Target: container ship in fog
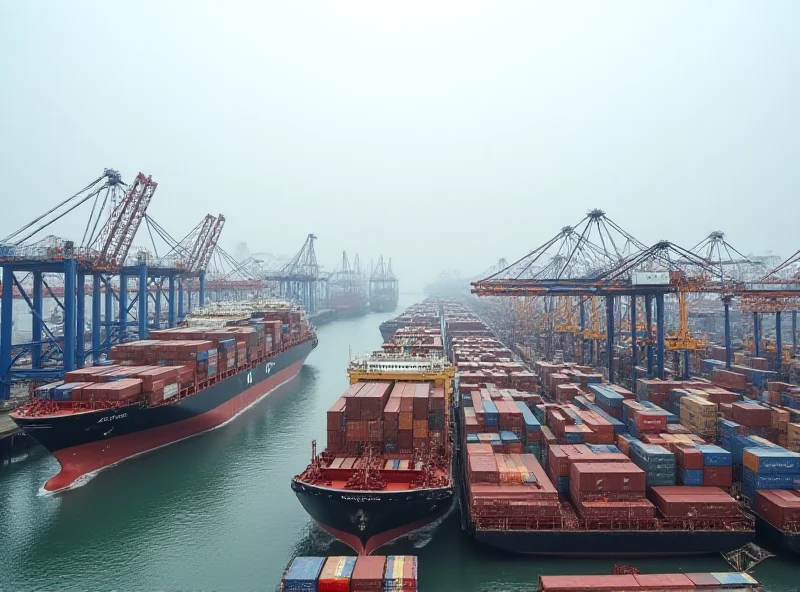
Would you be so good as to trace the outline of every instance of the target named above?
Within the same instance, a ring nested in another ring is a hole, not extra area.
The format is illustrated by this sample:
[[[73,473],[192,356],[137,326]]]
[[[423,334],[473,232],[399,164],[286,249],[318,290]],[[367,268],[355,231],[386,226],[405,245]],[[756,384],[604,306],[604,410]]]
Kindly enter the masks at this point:
[[[385,265],[382,255],[370,276],[369,287],[369,305],[371,310],[375,312],[391,312],[396,309],[399,297],[399,282],[392,270],[391,261]]]
[[[335,318],[349,318],[365,315],[369,310],[368,288],[365,275],[361,273],[358,254],[351,266],[346,252],[343,253],[341,266],[332,273],[328,281],[329,300],[328,306],[333,312]]]
[[[329,409],[327,417],[327,448],[318,456],[314,445],[311,465],[292,480],[291,486],[304,508],[321,527],[359,553],[368,555],[383,545],[433,522],[445,514],[452,505],[455,488],[451,466],[450,407],[452,398],[454,370],[442,356],[439,352],[428,352],[424,355],[380,352],[351,362],[348,370],[351,386]]]
[[[318,343],[314,327],[308,323],[302,308],[272,301],[216,305],[190,315],[180,328],[150,331],[149,339],[116,345],[110,351],[111,364],[89,367],[66,373],[65,380],[39,387],[31,401],[11,413],[11,418],[25,432],[51,452],[59,462],[61,471],[45,483],[44,489],[51,492],[68,488],[87,475],[136,455],[164,446],[222,425],[298,374],[305,360]]]

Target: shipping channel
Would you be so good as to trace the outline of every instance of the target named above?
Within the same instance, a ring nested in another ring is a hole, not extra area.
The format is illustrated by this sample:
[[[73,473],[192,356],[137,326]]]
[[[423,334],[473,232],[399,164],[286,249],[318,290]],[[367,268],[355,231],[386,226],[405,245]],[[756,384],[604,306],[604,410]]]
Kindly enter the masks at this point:
[[[40,486],[57,471],[56,461],[39,448],[0,469],[0,591],[50,590],[274,590],[287,564],[297,555],[351,554],[350,550],[313,525],[288,486],[292,476],[309,459],[311,438],[325,442],[326,408],[346,389],[348,352],[363,353],[380,346],[379,323],[397,313],[382,313],[334,322],[319,328],[319,344],[298,377],[229,425],[128,461],[98,474],[86,485],[56,496],[39,494]],[[609,573],[615,561],[507,557],[483,547],[462,534],[457,510],[429,531],[384,547],[381,553],[419,555],[421,591],[518,591],[534,589],[538,574]],[[729,571],[721,557],[638,560],[628,562],[645,572],[678,572]],[[772,592],[788,592],[800,589],[796,562],[771,557],[753,573]],[[421,299],[422,295],[402,295],[396,312]]]

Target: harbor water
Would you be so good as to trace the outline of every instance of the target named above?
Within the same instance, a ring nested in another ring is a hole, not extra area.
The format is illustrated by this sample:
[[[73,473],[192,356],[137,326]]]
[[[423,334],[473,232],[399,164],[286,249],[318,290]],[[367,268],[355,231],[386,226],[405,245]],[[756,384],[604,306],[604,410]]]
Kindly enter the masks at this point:
[[[274,590],[287,564],[297,555],[351,554],[350,550],[313,525],[290,489],[290,478],[308,464],[313,437],[324,447],[327,407],[346,389],[348,356],[376,349],[381,343],[378,324],[396,312],[337,321],[319,328],[319,347],[312,353],[300,375],[228,425],[127,461],[100,473],[83,485],[59,495],[42,495],[41,486],[57,469],[57,461],[38,448],[0,469],[0,591],[53,590],[219,590],[241,591]],[[609,573],[615,560],[568,560],[509,557],[480,546],[462,533],[456,509],[439,524],[382,548],[383,554],[416,554],[420,561],[420,591],[518,591],[535,589],[538,574]],[[719,557],[620,561],[648,572],[728,571],[728,565]],[[753,573],[772,592],[790,592],[800,587],[796,562],[770,557]],[[423,296],[402,295],[398,312]]]

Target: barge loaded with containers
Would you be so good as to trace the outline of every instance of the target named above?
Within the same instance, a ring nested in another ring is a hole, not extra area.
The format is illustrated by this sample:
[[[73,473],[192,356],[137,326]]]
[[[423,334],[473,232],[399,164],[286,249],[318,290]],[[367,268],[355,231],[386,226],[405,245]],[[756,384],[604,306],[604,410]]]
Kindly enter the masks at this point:
[[[368,555],[386,543],[427,525],[444,515],[452,505],[455,489],[451,466],[450,409],[452,399],[454,370],[440,354],[416,355],[379,352],[367,357],[353,360],[348,369],[351,386],[328,410],[327,448],[317,456],[315,443],[311,464],[292,480],[292,488],[304,508],[320,526],[359,553]]]
[[[636,401],[632,392],[603,382],[590,366],[537,364],[538,376],[528,372],[502,343],[495,339],[478,317],[461,305],[446,305],[443,319],[448,356],[456,366],[460,403],[456,420],[462,514],[465,528],[479,541],[503,550],[523,554],[575,556],[634,556],[700,554],[733,551],[753,540],[755,534],[752,518],[728,492],[732,477],[732,453],[708,443],[679,423],[679,418],[647,400]],[[703,427],[708,412],[686,401],[685,422]],[[550,387],[540,394],[540,382]]]
[[[288,568],[281,582],[278,592],[417,592],[418,562],[415,556],[362,556],[356,557],[337,556],[325,557],[296,557]]]
[[[60,472],[45,483],[45,491],[56,491],[72,486],[82,477],[131,457],[214,428],[228,421],[295,376],[317,343],[315,329],[307,322],[302,308],[279,302],[254,302],[210,307],[188,316],[183,327],[150,332],[149,339],[114,346],[109,354],[114,364],[90,367],[66,373],[64,381],[39,387],[31,401],[10,414],[18,426],[52,453],[62,466]]]

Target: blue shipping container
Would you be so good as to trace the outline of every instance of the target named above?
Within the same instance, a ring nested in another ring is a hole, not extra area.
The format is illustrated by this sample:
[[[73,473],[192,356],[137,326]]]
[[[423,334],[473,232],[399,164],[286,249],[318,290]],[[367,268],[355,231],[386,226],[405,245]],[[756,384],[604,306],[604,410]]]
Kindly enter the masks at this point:
[[[678,476],[680,484],[687,486],[703,486],[703,470],[692,470],[681,468],[679,468]]]
[[[524,402],[517,402],[517,407],[521,410],[523,417],[524,424],[527,431],[540,431],[541,427],[540,423],[536,418],[531,410],[527,406]]]
[[[704,466],[732,466],[732,456],[730,452],[716,445],[699,445],[695,447],[702,453]]]
[[[781,448],[763,447],[747,448],[749,454],[755,456],[758,462],[758,468],[756,472],[760,475],[769,474],[796,474],[800,473],[800,454]]]
[[[491,401],[483,401],[484,417],[485,425],[491,427],[495,427],[499,425],[499,414],[496,405]]]
[[[285,592],[317,592],[317,582],[325,561],[326,557],[297,557],[292,563],[284,579]]]
[[[504,430],[500,430],[500,438],[502,442],[519,442],[519,439],[517,435],[510,431]]]

